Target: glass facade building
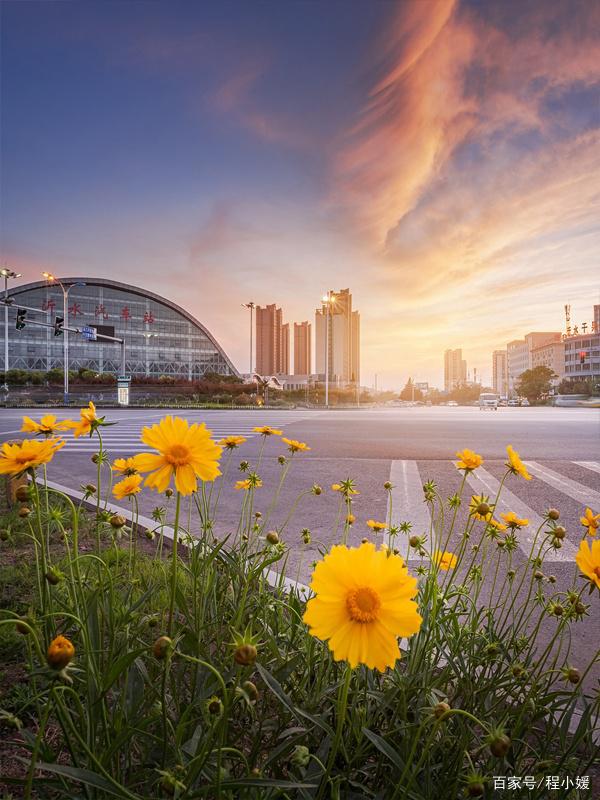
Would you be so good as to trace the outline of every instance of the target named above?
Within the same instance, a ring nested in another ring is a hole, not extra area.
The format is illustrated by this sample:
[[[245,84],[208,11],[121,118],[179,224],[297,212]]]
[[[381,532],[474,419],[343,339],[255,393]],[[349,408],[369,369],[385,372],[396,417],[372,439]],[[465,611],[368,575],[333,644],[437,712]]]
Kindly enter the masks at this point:
[[[63,285],[68,290],[68,320],[70,328],[95,327],[100,333],[125,339],[126,375],[158,377],[163,375],[181,379],[198,380],[206,373],[238,376],[237,370],[214,338],[200,322],[179,306],[154,293],[116,281],[84,277],[60,279]],[[53,327],[43,327],[30,324],[35,320],[53,324],[56,317],[63,317],[63,292],[59,284],[40,281],[9,289],[9,295],[13,300],[9,313],[9,369],[48,371],[54,368],[63,369],[63,336],[55,336]],[[81,334],[69,333],[69,370],[88,369],[98,373],[109,372],[117,374],[121,373],[121,348],[119,344],[101,340],[87,341]],[[37,309],[44,313],[27,312],[24,329],[16,330],[16,311],[21,306]],[[4,351],[4,326],[0,312],[0,358]],[[86,285],[72,285],[81,282]]]

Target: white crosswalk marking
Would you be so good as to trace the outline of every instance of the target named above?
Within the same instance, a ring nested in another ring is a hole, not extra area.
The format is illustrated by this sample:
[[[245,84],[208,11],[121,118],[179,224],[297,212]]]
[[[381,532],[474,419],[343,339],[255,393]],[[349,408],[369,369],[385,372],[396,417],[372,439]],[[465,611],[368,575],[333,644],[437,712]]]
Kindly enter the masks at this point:
[[[575,461],[574,464],[595,472],[600,474],[600,462],[584,461]]]
[[[214,438],[218,440],[229,435],[240,435],[250,439],[260,435],[252,430],[257,426],[268,425],[281,429],[290,424],[306,418],[311,412],[275,411],[260,413],[255,412],[205,411],[192,411],[182,410],[181,415],[186,417],[189,422],[204,422]],[[104,449],[111,453],[128,454],[138,452],[145,447],[140,439],[142,428],[157,423],[162,415],[153,414],[150,418],[120,421],[116,425],[100,428]],[[66,438],[66,443],[60,452],[70,451],[84,453],[95,453],[98,449],[98,437],[73,439],[69,434]]]
[[[536,462],[532,461],[530,462],[525,462],[528,469],[532,475],[542,480],[559,491],[586,506],[590,506],[597,509],[600,505],[600,492],[594,490],[569,478],[563,476],[548,467],[543,466]]]
[[[409,534],[399,533],[390,545],[397,548],[404,559],[408,561],[409,537],[412,534],[421,535],[425,533],[429,535],[431,522],[429,509],[423,499],[422,482],[417,463],[409,460],[396,460],[391,462],[390,473],[390,481],[393,486],[391,491],[392,501],[392,525],[398,525],[402,522],[410,522],[412,526],[411,534]]]
[[[511,511],[515,512],[518,517],[529,519],[529,525],[516,533],[520,548],[525,554],[529,554],[535,533],[543,522],[542,518],[508,489],[505,484],[502,489],[496,510],[496,516]],[[487,495],[493,503],[501,483],[490,473],[480,466],[475,472],[467,474],[467,481],[476,495]],[[572,561],[577,551],[573,544],[564,538],[561,550],[551,550],[546,557],[546,561]]]

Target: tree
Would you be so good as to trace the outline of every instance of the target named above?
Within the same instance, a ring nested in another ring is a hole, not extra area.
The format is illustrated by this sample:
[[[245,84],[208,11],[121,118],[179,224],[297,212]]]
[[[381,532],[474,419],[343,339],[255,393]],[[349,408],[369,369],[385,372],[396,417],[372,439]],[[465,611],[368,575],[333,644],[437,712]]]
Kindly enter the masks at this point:
[[[531,404],[539,402],[549,394],[551,387],[551,382],[553,378],[557,377],[551,368],[544,366],[539,366],[532,369],[526,370],[522,373],[518,381],[516,388],[518,395],[526,397]]]
[[[416,400],[414,401],[421,400],[423,396],[421,391],[414,386],[413,382],[411,377],[409,377],[407,382],[400,394],[400,399],[409,401]]]

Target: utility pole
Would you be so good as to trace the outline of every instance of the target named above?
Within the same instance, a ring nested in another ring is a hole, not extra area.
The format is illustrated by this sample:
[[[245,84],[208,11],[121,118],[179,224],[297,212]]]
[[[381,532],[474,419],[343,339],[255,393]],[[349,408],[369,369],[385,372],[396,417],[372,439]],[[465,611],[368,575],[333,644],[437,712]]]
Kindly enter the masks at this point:
[[[84,282],[77,282],[70,284],[66,289],[61,281],[52,274],[48,272],[43,272],[42,275],[51,283],[57,283],[60,287],[63,293],[63,317],[64,321],[63,328],[64,332],[63,351],[63,359],[64,363],[63,367],[64,377],[64,402],[67,406],[69,402],[69,349],[68,334],[69,330],[68,309],[68,297],[70,292],[74,287],[78,286],[82,287],[86,285]]]
[[[6,267],[0,269],[0,274],[4,279],[4,302],[5,300],[4,325],[5,329],[4,334],[4,368],[5,376],[4,387],[8,391],[7,376],[9,365],[8,318],[8,309],[9,305],[8,298],[8,279],[10,278],[15,279],[21,277],[21,275]]]

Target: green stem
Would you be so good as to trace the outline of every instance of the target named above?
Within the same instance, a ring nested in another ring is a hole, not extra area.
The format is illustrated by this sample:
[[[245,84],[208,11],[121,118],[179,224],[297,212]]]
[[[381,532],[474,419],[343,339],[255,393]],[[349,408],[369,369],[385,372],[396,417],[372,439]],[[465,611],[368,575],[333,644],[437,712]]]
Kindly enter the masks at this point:
[[[172,566],[169,613],[168,622],[168,635],[171,636],[173,629],[175,605],[175,600],[178,572],[178,554],[177,550],[179,522],[181,502],[181,494],[177,490],[176,499],[176,503],[173,535],[172,554]]]

